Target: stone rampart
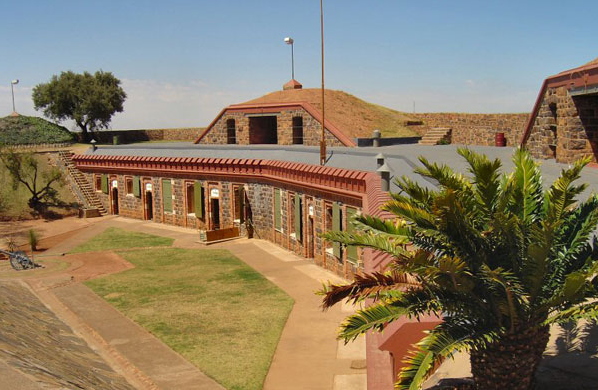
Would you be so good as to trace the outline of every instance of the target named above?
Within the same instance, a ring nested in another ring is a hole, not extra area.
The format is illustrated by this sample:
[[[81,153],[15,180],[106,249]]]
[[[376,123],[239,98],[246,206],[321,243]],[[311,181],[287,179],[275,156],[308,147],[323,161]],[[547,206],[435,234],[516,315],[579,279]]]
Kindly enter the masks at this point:
[[[504,133],[507,142],[507,146],[513,146],[519,143],[523,134],[529,115],[525,113],[489,114],[449,113],[422,113],[409,115],[424,121],[422,128],[427,129],[437,127],[452,128],[452,143],[458,144],[491,146],[495,144],[495,135],[500,132]]]

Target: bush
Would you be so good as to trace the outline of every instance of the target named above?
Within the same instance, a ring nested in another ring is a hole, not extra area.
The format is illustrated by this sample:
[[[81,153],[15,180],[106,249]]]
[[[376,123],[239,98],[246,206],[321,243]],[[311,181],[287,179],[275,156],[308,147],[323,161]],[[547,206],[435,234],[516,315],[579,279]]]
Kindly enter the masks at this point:
[[[11,145],[45,144],[66,143],[71,143],[75,142],[75,136],[66,128],[38,117],[22,116],[12,117],[8,117],[0,118],[0,144]]]

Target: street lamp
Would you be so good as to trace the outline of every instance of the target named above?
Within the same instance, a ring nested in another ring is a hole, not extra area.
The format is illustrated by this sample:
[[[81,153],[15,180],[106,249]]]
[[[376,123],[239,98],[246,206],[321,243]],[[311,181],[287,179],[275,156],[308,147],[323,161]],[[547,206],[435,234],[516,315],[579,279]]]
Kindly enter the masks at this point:
[[[294,80],[294,40],[290,37],[285,37],[284,40],[285,43],[289,45],[291,45],[292,59],[292,80]]]
[[[12,99],[13,109],[13,113],[16,113],[15,105],[14,94],[14,85],[18,84],[19,82],[19,80],[17,79],[15,79],[11,81],[11,87]]]

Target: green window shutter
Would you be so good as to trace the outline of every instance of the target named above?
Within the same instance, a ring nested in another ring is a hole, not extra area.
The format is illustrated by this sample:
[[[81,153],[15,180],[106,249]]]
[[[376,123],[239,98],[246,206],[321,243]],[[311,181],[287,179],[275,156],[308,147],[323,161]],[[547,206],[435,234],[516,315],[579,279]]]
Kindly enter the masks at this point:
[[[195,216],[198,218],[203,218],[204,209],[203,198],[202,183],[199,181],[195,181],[194,186],[194,196]]]
[[[138,176],[134,176],[133,179],[133,193],[135,197],[140,198],[141,196],[141,188],[140,177]]]
[[[301,232],[302,224],[302,216],[301,197],[299,194],[295,194],[295,211],[294,209],[295,217],[295,227],[294,225],[295,230],[296,238],[298,241],[302,241],[302,230]]]
[[[280,230],[281,230],[282,226],[281,204],[281,194],[279,189],[275,189],[274,209],[275,215],[274,213],[275,221],[275,229]]]
[[[172,197],[172,187],[171,180],[163,179],[162,182],[162,190],[163,206],[164,212],[172,212],[173,210]]]
[[[240,223],[244,223],[245,221],[245,212],[244,208],[245,202],[245,195],[244,188],[245,187],[242,186],[238,187],[239,195],[239,202],[238,206],[240,211]]]
[[[339,203],[333,203],[332,227],[332,231],[341,231],[341,215]],[[337,242],[333,242],[333,253],[336,258],[341,258],[341,245]]]
[[[347,207],[346,211],[347,217],[347,233],[355,233],[355,228],[351,222],[354,218],[357,213],[357,209]],[[357,263],[358,259],[357,252],[357,246],[347,246],[347,257],[352,263]]]
[[[104,174],[102,176],[101,184],[101,188],[103,193],[108,194],[108,175]]]

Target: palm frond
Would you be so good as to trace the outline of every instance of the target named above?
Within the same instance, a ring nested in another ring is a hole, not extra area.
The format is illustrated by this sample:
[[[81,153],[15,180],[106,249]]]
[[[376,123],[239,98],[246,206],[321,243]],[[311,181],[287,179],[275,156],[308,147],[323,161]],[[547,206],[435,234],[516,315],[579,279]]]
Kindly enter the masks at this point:
[[[484,155],[476,153],[468,148],[459,148],[458,153],[466,159],[470,167],[469,171],[473,174],[476,194],[480,205],[484,211],[488,219],[495,210],[497,198],[501,187],[500,174],[500,169],[503,165],[499,159],[491,161]]]
[[[466,351],[473,347],[482,347],[498,339],[499,333],[495,330],[480,331],[476,325],[457,319],[448,317],[438,325],[416,344],[418,350],[412,351],[404,361],[405,365],[399,374],[398,381],[395,385],[395,389],[404,390],[419,390],[432,371],[447,358],[451,358],[455,352]]]
[[[525,224],[530,224],[539,220],[543,207],[543,200],[542,179],[540,170],[538,165],[527,151],[519,147],[514,154],[513,161],[515,168],[513,175],[514,186],[511,201],[508,206],[509,211],[517,215]]]
[[[426,208],[432,203],[433,197],[432,192],[428,189],[420,185],[405,175],[401,177],[396,179],[395,183],[401,191],[409,196],[412,200],[422,207]],[[401,196],[402,198],[402,194],[391,194],[392,198],[400,200],[396,197]]]
[[[448,165],[429,162],[426,158],[420,156],[419,160],[424,167],[415,169],[414,172],[422,176],[434,179],[442,187],[456,191],[464,191],[472,187],[471,183],[461,174],[454,172]]]
[[[587,187],[586,182],[578,186],[573,186],[573,183],[580,178],[580,174],[583,169],[592,159],[588,156],[578,160],[568,169],[563,169],[560,176],[552,185],[546,193],[546,200],[545,204],[546,210],[546,223],[552,224],[562,219],[566,211],[574,202],[575,197],[583,192]]]
[[[387,235],[377,234],[373,232],[361,233],[352,233],[337,231],[329,231],[322,234],[323,238],[329,241],[341,243],[341,244],[369,248],[383,252],[398,258],[404,258],[410,254],[405,248],[405,245],[411,242],[406,238],[398,237],[394,240],[389,239]]]
[[[415,276],[394,271],[382,273],[378,272],[362,275],[356,274],[352,283],[344,285],[329,284],[320,292],[324,295],[322,307],[326,309],[347,298],[355,303],[366,298],[372,298],[376,300],[382,292],[390,290],[399,291],[409,289],[416,289],[421,288],[421,285]]]
[[[407,221],[415,224],[420,227],[431,229],[435,228],[435,222],[434,215],[422,208],[415,206],[410,202],[403,200],[390,200],[382,206],[382,210],[390,212]]]
[[[404,306],[400,300],[396,300],[391,303],[383,302],[371,305],[363,309],[359,310],[354,314],[346,318],[341,325],[338,337],[346,342],[352,341],[359,336],[371,330],[376,330],[381,331],[387,324],[396,320],[404,316],[410,316],[418,314],[408,307]]]

